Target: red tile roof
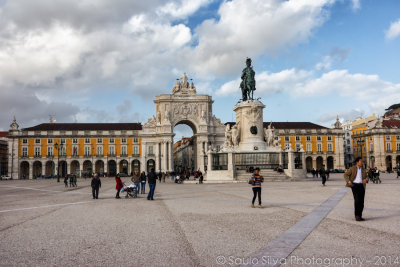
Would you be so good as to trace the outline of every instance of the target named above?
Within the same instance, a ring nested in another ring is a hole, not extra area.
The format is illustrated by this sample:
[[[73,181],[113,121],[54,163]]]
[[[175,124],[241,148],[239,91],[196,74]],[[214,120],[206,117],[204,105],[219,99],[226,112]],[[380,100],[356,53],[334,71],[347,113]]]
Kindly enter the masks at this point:
[[[0,137],[7,137],[9,133],[8,131],[0,131]]]
[[[383,120],[382,122],[382,126],[386,128],[400,128],[400,120],[392,119],[390,120]]]

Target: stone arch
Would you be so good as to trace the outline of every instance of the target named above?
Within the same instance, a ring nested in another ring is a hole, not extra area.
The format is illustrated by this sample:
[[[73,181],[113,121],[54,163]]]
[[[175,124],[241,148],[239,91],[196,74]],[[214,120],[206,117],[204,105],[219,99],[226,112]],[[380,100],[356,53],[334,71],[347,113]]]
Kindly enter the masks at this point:
[[[128,161],[124,159],[122,159],[121,161],[120,159],[118,166],[119,164],[119,173],[123,173],[129,175],[128,170],[129,172],[128,167]]]
[[[115,160],[109,160],[108,163],[108,175],[111,176],[116,176],[117,172],[117,165]]]
[[[75,160],[74,160],[70,163],[71,165],[71,174],[73,174],[77,176],[78,177],[80,177],[80,165],[79,161]]]
[[[133,173],[138,172],[139,174],[141,170],[140,168],[141,164],[139,160],[135,159],[134,159],[131,164],[132,164],[131,169]]]
[[[393,156],[390,155],[386,156],[385,160],[386,166],[386,170],[391,171],[393,166],[392,165],[392,157]]]
[[[45,164],[45,174],[44,174],[46,178],[49,178],[53,176],[54,174],[55,169],[55,165],[54,161],[47,161]]]
[[[154,168],[154,170],[156,166],[155,165],[155,161],[153,159],[149,159],[147,162],[147,172],[148,174],[151,170],[152,169]]]
[[[35,179],[42,176],[42,163],[40,161],[36,161],[34,162],[33,163],[33,178]]]
[[[104,164],[103,160],[97,160],[95,163],[95,172],[99,174],[101,176],[103,176],[104,172]]]
[[[311,156],[308,156],[306,159],[306,168],[309,173],[313,168],[312,160],[313,162],[313,160]]]
[[[322,168],[324,164],[324,161],[322,156],[318,156],[316,159],[316,169],[318,170]]]
[[[29,162],[25,161],[22,161],[20,164],[20,176],[21,174],[20,178],[23,179],[27,179],[31,178],[29,176],[29,169],[30,165]]]
[[[180,125],[185,125],[189,126],[192,129],[194,136],[197,132],[198,126],[196,124],[193,120],[189,119],[178,119],[173,125],[172,129],[176,128],[175,127],[175,126]]]
[[[330,155],[327,159],[327,169],[329,170],[334,169],[334,158],[331,156]]]
[[[57,173],[61,176],[59,177],[64,177],[68,174],[67,169],[67,162],[64,160],[60,161],[59,162],[59,173]]]
[[[83,163],[83,167],[82,176],[85,177],[90,177],[93,171],[92,164],[93,163],[89,160],[85,160]]]

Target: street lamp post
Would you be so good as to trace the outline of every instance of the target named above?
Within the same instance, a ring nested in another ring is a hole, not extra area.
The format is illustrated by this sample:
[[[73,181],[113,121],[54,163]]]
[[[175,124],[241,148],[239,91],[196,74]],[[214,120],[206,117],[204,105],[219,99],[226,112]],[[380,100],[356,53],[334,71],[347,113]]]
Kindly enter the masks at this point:
[[[57,161],[58,159],[57,170],[57,181],[59,184],[60,180],[59,163],[60,153],[60,149],[62,152],[63,145],[61,142],[60,145],[57,143],[54,144],[55,148],[58,152],[57,155],[58,153]]]

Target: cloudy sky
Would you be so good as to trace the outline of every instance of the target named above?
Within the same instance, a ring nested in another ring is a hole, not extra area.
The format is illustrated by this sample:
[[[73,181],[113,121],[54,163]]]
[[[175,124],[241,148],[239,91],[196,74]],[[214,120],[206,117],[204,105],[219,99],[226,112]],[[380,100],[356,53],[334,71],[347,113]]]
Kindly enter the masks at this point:
[[[267,105],[263,116],[266,121],[309,121],[329,126],[338,114],[342,120],[372,113],[383,114],[385,108],[400,101],[400,1],[394,0],[234,0],[230,1],[212,0],[34,0],[0,0],[0,129],[7,130],[14,114],[21,126],[26,127],[48,121],[51,114],[59,122],[144,122],[155,113],[154,96],[170,92],[174,82],[185,71],[194,81],[199,93],[211,94],[215,100],[214,113],[223,121],[232,121],[233,108],[240,96],[239,90],[240,76],[246,57],[252,57],[257,81],[256,95]]]

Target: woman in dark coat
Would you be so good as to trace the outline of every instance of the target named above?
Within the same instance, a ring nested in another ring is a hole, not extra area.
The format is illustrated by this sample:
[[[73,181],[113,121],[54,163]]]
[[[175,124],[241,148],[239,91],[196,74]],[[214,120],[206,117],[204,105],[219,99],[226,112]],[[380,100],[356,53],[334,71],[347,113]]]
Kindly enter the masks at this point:
[[[117,189],[116,198],[118,199],[120,198],[119,194],[121,189],[123,188],[123,184],[122,182],[119,174],[117,174],[116,178],[115,176],[116,186],[116,191]]]

